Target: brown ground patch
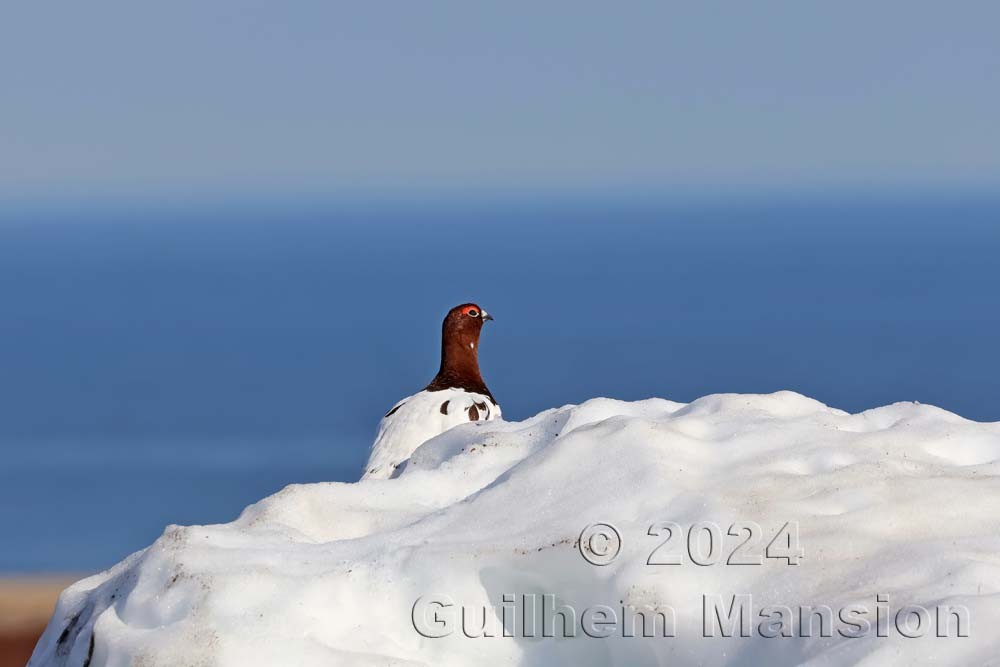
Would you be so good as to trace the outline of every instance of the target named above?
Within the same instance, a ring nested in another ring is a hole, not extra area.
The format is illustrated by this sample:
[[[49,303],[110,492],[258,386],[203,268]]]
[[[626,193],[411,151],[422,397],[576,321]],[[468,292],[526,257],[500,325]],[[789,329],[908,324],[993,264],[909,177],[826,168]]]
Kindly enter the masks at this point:
[[[39,637],[45,628],[44,623],[43,625],[8,634],[5,630],[0,630],[0,667],[24,667],[32,653]]]
[[[67,577],[44,577],[0,578],[0,667],[24,667],[33,650],[53,611],[59,594],[69,585],[82,577],[77,576]]]

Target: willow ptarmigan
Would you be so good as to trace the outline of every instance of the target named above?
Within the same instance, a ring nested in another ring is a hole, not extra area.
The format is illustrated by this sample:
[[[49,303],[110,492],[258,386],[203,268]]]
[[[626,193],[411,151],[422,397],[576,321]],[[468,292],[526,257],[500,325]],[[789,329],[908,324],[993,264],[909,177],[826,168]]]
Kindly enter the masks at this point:
[[[443,321],[441,363],[439,373],[423,390],[398,402],[382,419],[362,479],[386,479],[424,442],[455,426],[465,423],[497,419],[501,417],[501,410],[481,377],[478,361],[478,352],[480,333],[484,322],[494,319],[476,304],[468,303],[452,308]]]

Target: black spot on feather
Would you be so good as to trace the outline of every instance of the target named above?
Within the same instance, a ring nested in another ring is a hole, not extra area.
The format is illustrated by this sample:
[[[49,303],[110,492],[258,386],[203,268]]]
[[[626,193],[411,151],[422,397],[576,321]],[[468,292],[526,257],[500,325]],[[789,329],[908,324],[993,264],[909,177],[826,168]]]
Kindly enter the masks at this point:
[[[82,667],[89,667],[92,661],[95,645],[95,635],[92,629],[89,645],[88,653]]]

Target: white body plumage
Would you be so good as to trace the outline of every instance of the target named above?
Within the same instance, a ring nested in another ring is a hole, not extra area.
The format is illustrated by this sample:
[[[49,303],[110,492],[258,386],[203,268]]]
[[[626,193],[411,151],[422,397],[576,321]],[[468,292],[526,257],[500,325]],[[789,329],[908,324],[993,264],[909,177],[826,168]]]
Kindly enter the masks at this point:
[[[399,465],[408,459],[421,444],[455,426],[469,422],[488,421],[501,418],[501,409],[490,396],[457,388],[435,391],[424,390],[400,401],[381,420],[365,471],[361,479],[389,479]]]

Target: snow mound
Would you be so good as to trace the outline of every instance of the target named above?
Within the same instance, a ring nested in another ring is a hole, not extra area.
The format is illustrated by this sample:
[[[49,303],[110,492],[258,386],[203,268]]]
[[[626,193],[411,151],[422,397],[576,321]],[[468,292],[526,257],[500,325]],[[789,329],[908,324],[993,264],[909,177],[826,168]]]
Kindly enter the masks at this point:
[[[232,524],[168,528],[152,546],[64,591],[30,666],[347,665],[787,665],[984,664],[1000,652],[1000,423],[975,423],[935,407],[902,402],[851,415],[790,391],[767,395],[711,395],[686,405],[659,399],[627,403],[603,398],[547,411],[524,421],[461,425],[423,444],[392,480],[290,486],[248,508]]]

